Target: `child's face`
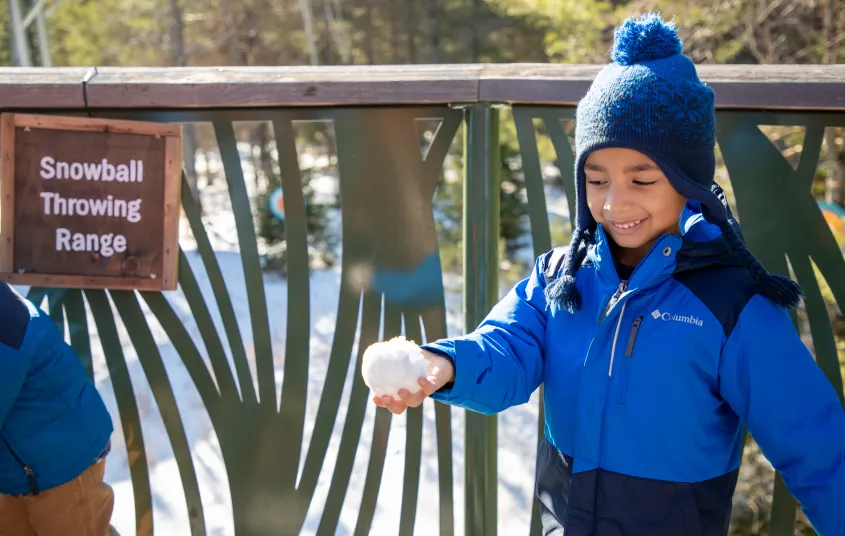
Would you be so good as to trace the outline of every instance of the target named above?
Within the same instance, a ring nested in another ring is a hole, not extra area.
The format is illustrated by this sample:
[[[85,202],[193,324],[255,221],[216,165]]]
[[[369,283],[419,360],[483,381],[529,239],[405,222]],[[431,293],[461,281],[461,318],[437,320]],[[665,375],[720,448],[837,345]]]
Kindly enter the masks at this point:
[[[606,148],[590,153],[585,163],[587,203],[594,219],[600,223],[616,244],[634,254],[633,260],[637,262],[646,254],[654,241],[663,234],[677,232],[679,219],[686,202],[685,198],[676,192],[658,166],[648,157],[634,150],[619,148]]]

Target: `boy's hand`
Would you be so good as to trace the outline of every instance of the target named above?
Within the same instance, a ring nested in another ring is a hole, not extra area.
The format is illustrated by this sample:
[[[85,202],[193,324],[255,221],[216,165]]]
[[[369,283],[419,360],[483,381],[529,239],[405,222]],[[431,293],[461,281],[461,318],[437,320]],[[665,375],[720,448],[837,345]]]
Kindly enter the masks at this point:
[[[420,390],[413,394],[406,389],[399,390],[399,401],[388,395],[382,397],[374,396],[373,400],[376,405],[387,409],[394,414],[400,414],[410,407],[418,407],[429,396],[448,383],[454,381],[454,366],[450,360],[440,355],[423,349],[423,357],[428,361],[426,376],[418,379]]]

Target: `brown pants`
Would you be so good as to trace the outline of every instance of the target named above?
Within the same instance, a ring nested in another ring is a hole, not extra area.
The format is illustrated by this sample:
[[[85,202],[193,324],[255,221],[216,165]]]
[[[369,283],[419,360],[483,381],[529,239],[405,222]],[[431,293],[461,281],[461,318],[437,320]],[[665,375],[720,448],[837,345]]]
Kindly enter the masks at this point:
[[[114,504],[114,496],[112,488],[104,482],[105,459],[92,466],[75,479],[63,485],[46,491],[34,496],[17,497],[0,494],[0,536],[104,536],[117,533],[109,526]]]

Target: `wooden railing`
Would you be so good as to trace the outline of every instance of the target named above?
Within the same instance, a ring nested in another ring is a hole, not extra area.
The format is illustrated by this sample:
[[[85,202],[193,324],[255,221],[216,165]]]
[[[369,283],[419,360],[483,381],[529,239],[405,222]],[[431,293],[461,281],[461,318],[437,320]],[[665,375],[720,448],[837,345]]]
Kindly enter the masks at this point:
[[[56,318],[66,318],[68,335],[93,376],[92,355],[102,350],[108,368],[97,380],[111,382],[122,427],[118,434],[130,462],[137,534],[152,534],[154,504],[140,411],[123,353],[134,347],[142,367],[134,370],[149,382],[177,462],[187,505],[191,535],[211,531],[183,422],[200,417],[179,412],[173,394],[190,386],[172,384],[161,363],[185,367],[218,438],[231,492],[233,525],[238,535],[297,534],[306,525],[309,509],[319,509],[317,535],[335,534],[339,525],[362,432],[372,432],[367,469],[354,529],[356,535],[370,532],[378,502],[392,417],[382,409],[365,421],[369,400],[359,374],[354,374],[337,456],[328,475],[323,471],[350,364],[378,335],[381,320],[385,337],[398,333],[403,317],[408,337],[432,339],[447,334],[442,285],[417,290],[438,298],[436,305],[421,309],[382,307],[382,296],[359,282],[361,262],[383,267],[417,266],[423,257],[439,252],[431,204],[446,154],[462,122],[466,122],[464,159],[464,243],[464,329],[472,329],[496,300],[499,214],[494,201],[498,192],[500,109],[509,107],[518,136],[534,254],[554,246],[534,124],[538,119],[552,142],[571,208],[573,155],[561,122],[574,121],[574,106],[589,86],[599,66],[491,65],[205,68],[99,68],[82,89],[88,67],[55,69],[0,69],[0,104],[4,109],[189,123],[212,122],[237,228],[238,247],[249,305],[249,319],[238,313],[232,303],[232,282],[225,279],[194,198],[185,187],[183,210],[196,241],[196,251],[181,253],[180,290],[172,294],[32,289]],[[804,313],[813,327],[830,326],[824,299],[808,258],[814,261],[840,307],[845,305],[845,261],[823,221],[808,188],[819,161],[825,128],[845,127],[845,66],[700,66],[700,77],[716,90],[720,143],[730,139],[730,149],[722,148],[744,233],[751,248],[771,270],[788,274],[785,258],[808,294]],[[313,355],[307,226],[292,122],[305,120],[333,122],[340,170],[343,252],[335,330],[321,394],[316,417],[306,417],[306,387]],[[287,326],[272,325],[272,331],[286,332],[284,348],[274,347],[255,232],[233,122],[260,121],[272,123],[286,202]],[[438,405],[435,411],[439,511],[433,530],[493,536],[503,521],[497,517],[496,419],[466,414],[464,520],[455,522],[450,410]],[[407,413],[401,510],[398,533],[412,534],[418,507],[433,496],[419,496],[424,414],[421,409]],[[801,125],[806,131],[797,172],[757,125]],[[842,379],[831,329],[813,329],[811,338],[818,362],[841,395]],[[771,535],[793,534],[796,506],[779,479],[775,486]],[[426,156],[421,159],[414,119],[440,119]],[[282,404],[275,404],[274,350],[284,354]],[[323,503],[313,505],[319,479],[332,481]],[[168,342],[152,343],[150,320],[158,320]],[[307,450],[303,448],[305,420],[315,423]],[[129,338],[119,335],[114,319],[123,321]],[[530,533],[540,534],[535,510]],[[300,471],[300,452],[308,452]],[[259,372],[251,377],[249,360]]]

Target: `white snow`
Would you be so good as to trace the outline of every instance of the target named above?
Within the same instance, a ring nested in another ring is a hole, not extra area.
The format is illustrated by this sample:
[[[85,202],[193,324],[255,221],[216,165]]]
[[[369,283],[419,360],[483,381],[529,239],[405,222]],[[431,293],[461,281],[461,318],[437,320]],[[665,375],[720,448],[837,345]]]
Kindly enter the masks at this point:
[[[228,481],[216,433],[188,372],[154,316],[145,308],[182,420],[198,478],[208,535],[234,535]],[[190,535],[187,510],[180,476],[160,413],[137,356],[119,318],[115,314],[142,423],[143,440],[152,478],[154,535]],[[527,534],[531,512],[537,432],[538,397],[536,392],[529,403],[500,413],[498,474],[499,532],[503,534]],[[254,377],[255,366],[250,315],[233,217],[223,179],[209,185],[202,184],[202,198],[208,217],[204,220],[229,290]],[[307,452],[324,383],[333,334],[339,294],[339,269],[313,270],[310,281],[311,334],[306,426],[302,452]],[[106,481],[114,487],[116,498],[112,525],[123,535],[135,534],[136,516],[126,447],[108,368],[89,315],[96,383],[114,419],[113,450],[107,461]],[[371,535],[394,534],[398,531],[404,469],[405,415],[393,417],[381,487]],[[438,477],[433,400],[424,402],[423,448],[416,527],[418,534],[438,534]],[[350,483],[336,535],[348,535],[354,531],[366,473],[376,407],[369,401]],[[330,484],[346,414],[355,362],[350,358],[344,391],[327,456],[302,534],[315,534]],[[272,336],[277,392],[282,388],[287,311],[287,282],[274,274],[265,274],[264,281]],[[463,534],[464,491],[463,410],[451,408],[453,441],[454,511],[457,535]],[[186,221],[182,221],[180,241],[210,307],[214,302],[210,284]],[[461,277],[447,273],[444,277],[447,294],[448,335],[461,334]],[[165,293],[206,361],[205,348],[182,290]],[[212,314],[233,367],[218,311],[212,308]],[[220,165],[210,157],[209,167]],[[322,178],[324,191],[332,189]],[[245,158],[245,175],[251,171]]]
[[[403,388],[415,394],[419,390],[418,379],[425,376],[428,363],[418,345],[414,342],[406,340],[402,335],[387,341],[375,343],[365,350],[362,361],[362,377],[365,384],[372,390],[375,395],[380,397],[387,395],[399,399],[398,392]]]

